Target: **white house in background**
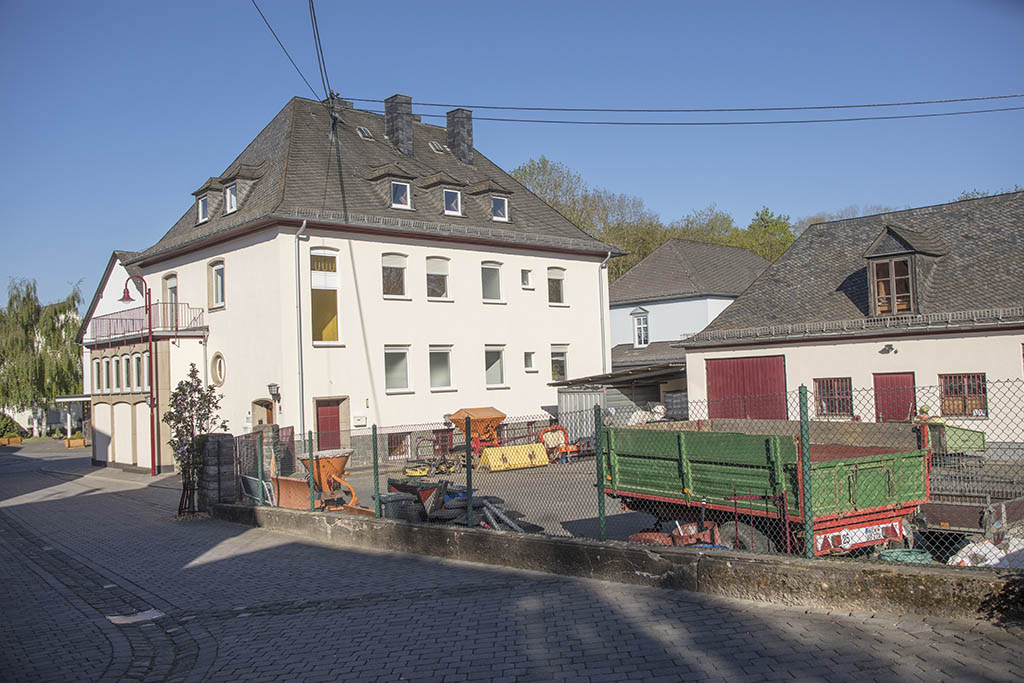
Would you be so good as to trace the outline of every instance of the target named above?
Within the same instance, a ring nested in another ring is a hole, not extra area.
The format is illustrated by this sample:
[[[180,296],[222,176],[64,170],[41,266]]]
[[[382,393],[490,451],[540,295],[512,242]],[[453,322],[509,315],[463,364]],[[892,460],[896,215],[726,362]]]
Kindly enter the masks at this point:
[[[709,416],[794,419],[795,402],[787,403],[784,393],[805,384],[814,397],[809,409],[815,419],[902,420],[922,407],[957,424],[986,431],[989,440],[1024,440],[1020,424],[1021,385],[1024,378],[1024,193],[1019,192],[809,226],[787,252],[703,332],[686,341],[689,401],[708,401]]]
[[[292,99],[223,173],[202,183],[182,218],[153,246],[133,255],[115,251],[82,328],[84,370],[93,398],[94,462],[150,467],[148,395],[152,381],[158,468],[172,464],[166,428],[159,423],[171,390],[194,362],[223,395],[222,412],[234,434],[265,422],[317,431],[321,448],[343,446],[350,428],[436,422],[462,407],[493,406],[510,415],[534,414],[557,403],[552,380],[607,371],[609,364],[606,261],[618,252],[573,225],[473,148],[471,111],[449,111],[446,128],[424,124],[411,114],[411,99],[397,94],[387,100],[384,116],[354,109],[350,103]],[[140,279],[153,299],[153,373],[150,379],[147,323]],[[130,275],[132,304],[119,303]]]
[[[663,244],[610,285],[610,307],[613,369],[618,370],[663,363],[684,361],[686,352],[677,346],[680,341],[702,330],[760,275],[770,263],[746,249],[672,238]]]

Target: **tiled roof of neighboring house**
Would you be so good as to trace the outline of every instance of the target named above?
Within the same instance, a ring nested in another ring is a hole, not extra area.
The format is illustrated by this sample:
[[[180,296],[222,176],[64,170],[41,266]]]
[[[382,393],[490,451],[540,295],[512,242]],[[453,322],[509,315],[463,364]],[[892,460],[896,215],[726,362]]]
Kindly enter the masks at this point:
[[[446,128],[412,121],[413,155],[404,155],[385,135],[385,116],[351,108],[350,103],[334,107],[339,121],[333,127],[328,108],[324,103],[293,97],[220,176],[207,180],[195,193],[197,197],[206,192],[210,200],[210,219],[198,224],[194,203],[157,243],[136,257],[137,264],[263,223],[265,219],[313,221],[372,229],[567,249],[597,253],[623,253],[589,236],[477,151],[471,164],[462,163],[445,146],[439,154],[428,145],[432,140],[446,146]],[[463,192],[463,217],[444,216],[438,191],[422,189],[436,179],[445,182],[449,176]],[[414,211],[392,208],[387,177],[411,183]],[[510,222],[491,221],[491,191],[510,197]],[[239,194],[237,212],[223,214],[223,188],[237,181]],[[363,139],[356,127],[366,128],[373,139]]]
[[[685,240],[673,239],[663,244],[610,285],[610,302],[614,305],[697,296],[736,296],[746,289],[770,263],[745,248],[717,245]]]
[[[924,326],[974,324],[991,319],[995,325],[1021,317],[1024,298],[1024,191],[989,197],[811,225],[790,248],[702,332],[686,342],[687,347],[732,340],[834,334],[848,335],[874,330]],[[871,317],[866,255],[877,256],[902,251],[920,254],[914,314],[892,318]]]
[[[679,347],[680,342],[676,341],[651,342],[647,347],[636,348],[630,343],[616,345],[611,349],[612,365],[613,369],[619,369],[632,366],[641,366],[667,362],[685,360],[685,351]]]

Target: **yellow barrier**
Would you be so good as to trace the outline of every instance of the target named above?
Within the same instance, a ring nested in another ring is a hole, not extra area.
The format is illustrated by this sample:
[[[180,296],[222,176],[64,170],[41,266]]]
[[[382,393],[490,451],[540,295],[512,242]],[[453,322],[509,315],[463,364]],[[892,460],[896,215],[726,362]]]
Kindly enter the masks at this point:
[[[487,469],[492,472],[516,469],[544,466],[548,465],[548,456],[545,447],[539,443],[520,445],[492,447],[484,448],[477,469]]]

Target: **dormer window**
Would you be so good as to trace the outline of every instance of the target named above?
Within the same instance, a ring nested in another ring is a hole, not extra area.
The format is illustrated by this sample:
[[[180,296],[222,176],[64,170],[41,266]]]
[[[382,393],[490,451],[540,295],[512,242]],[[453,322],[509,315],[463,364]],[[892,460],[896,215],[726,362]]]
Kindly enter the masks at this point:
[[[461,201],[461,191],[446,189],[443,190],[444,212],[445,215],[456,216],[462,216]]]
[[[403,182],[392,182],[391,185],[392,208],[407,209],[412,209],[411,202],[411,197],[410,184]]]
[[[503,197],[492,196],[492,220],[496,221],[509,222],[508,199]]]
[[[632,310],[631,315],[633,322],[633,344],[634,348],[643,348],[649,345],[649,325],[648,310],[641,308]]]
[[[913,313],[913,299],[911,277],[911,260],[909,256],[874,261],[870,263],[872,286],[874,297],[874,315],[878,316],[901,315],[909,315]]]
[[[197,200],[197,223],[203,223],[209,219],[208,206],[208,197],[204,195]]]
[[[225,214],[231,213],[237,210],[237,186],[233,184],[225,188]]]

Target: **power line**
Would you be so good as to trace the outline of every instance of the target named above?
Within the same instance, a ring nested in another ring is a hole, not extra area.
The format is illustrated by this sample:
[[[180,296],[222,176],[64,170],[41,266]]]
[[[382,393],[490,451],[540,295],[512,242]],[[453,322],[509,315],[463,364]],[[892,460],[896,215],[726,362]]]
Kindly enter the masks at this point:
[[[757,121],[605,121],[532,119],[489,117],[473,117],[477,121],[485,121],[523,123],[582,125],[631,126],[740,126],[763,125],[786,125],[908,119],[943,117],[1011,111],[1024,110],[1024,106],[932,113],[852,117],[821,119],[775,120]],[[432,118],[445,118],[445,115],[435,114],[419,114],[418,116]],[[370,113],[381,114],[386,113],[378,110],[369,110]]]
[[[257,4],[255,0],[250,0],[255,8],[292,65],[300,77],[305,83],[315,97],[319,97],[316,92],[299,68],[287,50],[271,25]]]
[[[332,91],[330,85],[322,45],[320,38],[313,0],[309,0],[309,9],[315,49],[323,87],[324,87],[325,98],[330,102],[333,109]]]
[[[772,107],[714,108],[697,108],[681,109],[659,108],[592,108],[570,107],[513,106],[451,104],[420,102],[416,102],[417,106],[517,111],[587,112],[608,113],[707,113],[826,110],[865,108],[915,106],[1009,99],[1024,97],[1024,93],[976,97],[877,103],[804,106]],[[356,102],[383,103],[381,99],[358,98],[346,97],[345,99]]]

